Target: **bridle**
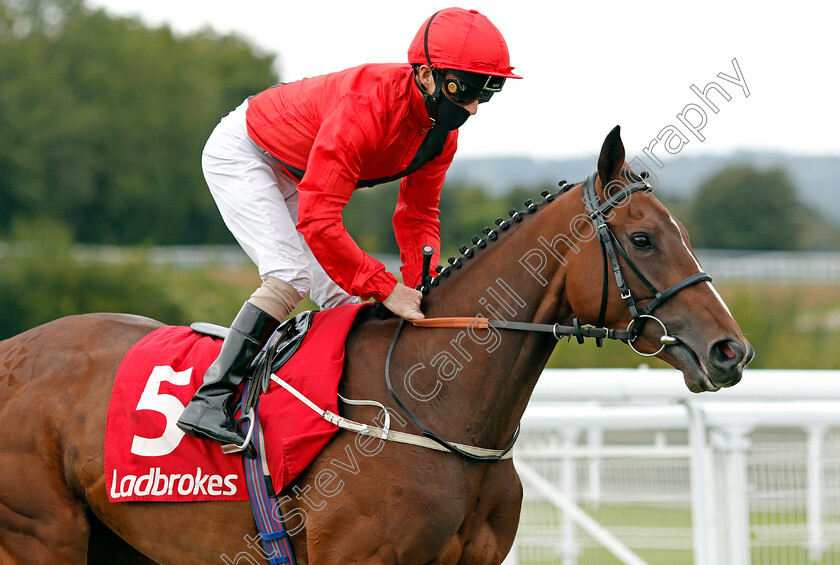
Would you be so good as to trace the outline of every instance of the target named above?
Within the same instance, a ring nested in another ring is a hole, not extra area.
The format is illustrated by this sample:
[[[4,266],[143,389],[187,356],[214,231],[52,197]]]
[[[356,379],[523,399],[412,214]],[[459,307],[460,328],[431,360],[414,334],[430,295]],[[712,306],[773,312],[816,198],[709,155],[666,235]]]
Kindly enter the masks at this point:
[[[612,196],[605,194],[606,199],[602,204],[595,188],[596,171],[587,176],[583,182],[584,204],[597,233],[602,253],[604,269],[602,298],[596,326],[585,326],[575,317],[572,326],[556,324],[544,324],[498,320],[487,320],[481,317],[469,318],[436,318],[413,321],[414,325],[424,327],[446,327],[453,328],[476,327],[551,333],[558,340],[564,337],[576,337],[579,344],[586,338],[594,338],[600,347],[604,339],[625,340],[637,354],[645,356],[656,356],[667,346],[679,343],[679,339],[668,334],[666,325],[652,313],[682,290],[701,282],[712,281],[711,276],[701,270],[660,292],[635,265],[614,234],[608,223],[607,214],[625,198],[638,191],[651,191],[653,187],[643,178],[624,185]],[[465,451],[440,437],[432,431],[401,401],[392,385],[389,371],[391,356],[406,320],[401,318],[386,355],[385,374],[387,387],[396,404],[420,429],[422,434],[454,453],[471,460],[487,462],[500,461],[511,450],[519,435],[519,427],[505,447],[492,455],[476,455]],[[621,295],[633,318],[625,330],[603,327],[608,300],[610,267]],[[662,327],[663,334],[660,338],[661,347],[654,353],[643,353],[633,346],[647,320],[653,320]],[[626,281],[618,258],[619,254],[638,278],[654,297],[646,307],[640,310]],[[426,293],[430,287],[431,279],[428,274],[433,250],[428,245],[423,251],[423,282],[418,289]],[[560,191],[569,186],[562,182]],[[502,230],[508,226],[503,222]]]
[[[678,338],[669,335],[664,323],[658,318],[652,315],[655,310],[681,291],[700,282],[711,282],[711,276],[701,270],[660,292],[644,275],[631,259],[615,236],[608,224],[606,216],[617,204],[634,192],[652,190],[651,185],[644,179],[626,184],[613,196],[608,196],[605,188],[605,202],[601,203],[595,188],[596,171],[585,177],[583,184],[584,202],[589,216],[593,222],[599,238],[602,253],[604,270],[602,297],[598,320],[596,326],[603,327],[608,297],[608,271],[611,266],[621,296],[630,311],[632,319],[627,328],[630,334],[627,342],[636,353],[643,356],[654,356],[660,353],[666,346],[678,343]],[[653,294],[654,298],[645,308],[640,311],[623,274],[616,250],[647,289]],[[658,323],[664,332],[660,339],[661,348],[653,353],[644,353],[635,348],[634,343],[647,319]]]
[[[578,318],[574,318],[572,327],[559,324],[542,324],[478,318],[437,318],[415,321],[414,325],[425,327],[466,327],[470,323],[481,329],[488,327],[500,329],[530,331],[551,333],[557,340],[574,337],[582,344],[585,338],[594,338],[600,347],[604,339],[625,340],[637,354],[645,356],[656,356],[665,346],[678,344],[678,338],[669,335],[663,322],[651,314],[668,300],[683,290],[698,283],[712,280],[711,276],[701,270],[660,292],[639,269],[618,241],[608,223],[607,216],[615,206],[636,191],[651,191],[653,187],[643,178],[625,184],[613,196],[607,195],[605,202],[601,202],[595,188],[596,171],[585,177],[582,186],[586,210],[598,235],[602,253],[604,269],[602,296],[598,319],[595,327],[582,324]],[[614,329],[604,327],[609,290],[609,271],[611,267],[618,289],[630,312],[632,319],[626,329]],[[642,353],[633,345],[647,320],[653,320],[663,329],[663,335],[660,339],[661,348],[653,353]],[[646,307],[640,310],[627,283],[618,258],[619,254],[654,298]],[[424,273],[428,273],[428,263],[433,251],[424,249]],[[424,283],[418,288],[426,293],[430,287],[430,279],[424,276]],[[562,181],[560,194],[573,187]],[[521,221],[521,213],[512,211],[512,215],[517,221]],[[509,227],[507,222],[501,222],[500,227],[505,230]],[[536,212],[536,206],[532,205],[528,212]],[[546,194],[546,200],[552,200],[553,196]],[[493,232],[490,239],[495,239]]]

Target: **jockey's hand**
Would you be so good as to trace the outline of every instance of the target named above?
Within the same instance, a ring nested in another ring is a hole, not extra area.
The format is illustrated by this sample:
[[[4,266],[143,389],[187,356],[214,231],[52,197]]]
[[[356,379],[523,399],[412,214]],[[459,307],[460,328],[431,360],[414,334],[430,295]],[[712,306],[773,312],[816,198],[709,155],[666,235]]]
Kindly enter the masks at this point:
[[[423,294],[419,291],[406,286],[398,282],[389,295],[383,300],[382,304],[392,312],[398,316],[407,320],[423,319],[425,317],[420,309],[421,301]]]

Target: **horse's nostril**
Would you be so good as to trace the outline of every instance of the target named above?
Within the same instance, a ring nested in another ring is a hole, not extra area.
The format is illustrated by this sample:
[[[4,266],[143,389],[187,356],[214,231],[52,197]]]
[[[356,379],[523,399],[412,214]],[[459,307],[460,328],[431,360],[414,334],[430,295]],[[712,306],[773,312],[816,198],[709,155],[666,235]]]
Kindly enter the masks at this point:
[[[731,340],[720,340],[713,345],[710,354],[710,359],[717,367],[725,369],[738,364],[743,360],[745,353],[744,349],[738,342]]]
[[[726,358],[731,359],[735,357],[736,353],[730,345],[726,342],[725,342],[719,346],[720,350]]]

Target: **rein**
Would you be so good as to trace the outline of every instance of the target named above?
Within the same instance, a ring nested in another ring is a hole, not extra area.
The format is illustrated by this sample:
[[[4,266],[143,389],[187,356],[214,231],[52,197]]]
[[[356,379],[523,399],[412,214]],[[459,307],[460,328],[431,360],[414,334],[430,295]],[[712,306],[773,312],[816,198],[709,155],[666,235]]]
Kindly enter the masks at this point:
[[[574,318],[572,326],[496,320],[488,320],[480,316],[469,318],[465,317],[433,318],[412,321],[416,327],[501,329],[551,333],[558,341],[563,337],[576,337],[578,343],[583,344],[585,338],[594,338],[600,348],[604,339],[625,340],[637,354],[644,356],[656,356],[667,346],[679,343],[679,339],[668,334],[665,324],[658,318],[652,315],[656,309],[681,291],[698,283],[712,280],[710,275],[701,271],[690,276],[660,292],[643,274],[633,262],[625,251],[609,226],[606,216],[617,204],[634,192],[652,190],[651,185],[643,179],[623,186],[620,191],[601,203],[595,188],[596,171],[587,176],[582,184],[586,209],[595,226],[599,239],[604,265],[603,291],[597,326],[582,326],[578,318]],[[405,324],[405,319],[400,319],[386,357],[385,366],[385,378],[388,390],[399,408],[417,425],[423,435],[451,452],[470,460],[485,462],[495,462],[509,457],[509,453],[519,436],[520,427],[502,450],[482,450],[490,454],[480,456],[465,450],[462,445],[448,442],[429,429],[400,399],[392,385],[390,374],[390,364],[393,350]],[[608,280],[610,267],[621,295],[633,318],[626,329],[615,329],[603,327],[608,298]],[[640,311],[626,281],[618,258],[619,254],[642,283],[655,296],[649,305]],[[632,345],[638,337],[644,324],[651,319],[659,324],[663,331],[660,341],[661,347],[654,353],[642,353]],[[422,251],[424,256],[423,283],[419,288],[426,292],[430,289],[429,265],[433,249],[426,245]]]
[[[490,462],[497,462],[505,458],[513,447],[519,436],[520,426],[518,426],[513,436],[506,446],[500,450],[483,449],[489,454],[485,455],[479,455],[472,453],[453,443],[445,440],[429,429],[398,397],[392,385],[390,374],[390,360],[397,341],[405,324],[405,319],[401,318],[387,354],[385,368],[385,377],[388,390],[399,407],[420,429],[423,436],[430,439],[451,452],[473,461]],[[427,268],[424,272],[428,272]]]
[[[428,318],[412,321],[412,324],[418,327],[441,328],[467,328],[472,327],[480,329],[486,329],[490,328],[551,333],[558,341],[564,337],[576,337],[579,343],[584,343],[584,338],[627,340],[634,338],[633,331],[618,329],[581,325],[577,318],[573,319],[573,327],[559,324],[544,324],[497,320],[488,320],[480,316],[472,317],[454,317]]]

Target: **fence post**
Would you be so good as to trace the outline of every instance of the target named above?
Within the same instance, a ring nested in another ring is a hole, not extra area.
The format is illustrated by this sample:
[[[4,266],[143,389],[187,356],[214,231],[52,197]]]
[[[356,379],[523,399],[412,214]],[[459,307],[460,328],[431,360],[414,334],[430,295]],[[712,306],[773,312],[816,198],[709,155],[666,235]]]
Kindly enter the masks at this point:
[[[717,480],[709,485],[723,483],[719,492],[721,505],[726,510],[719,515],[718,525],[720,529],[719,536],[727,542],[724,553],[725,563],[749,565],[751,558],[751,545],[746,452],[750,445],[747,435],[751,430],[747,426],[733,426],[716,430],[712,435],[712,445],[720,452],[716,458],[719,462],[720,473],[715,476]]]
[[[716,514],[715,509],[715,501],[711,486],[714,482],[712,481],[711,464],[708,444],[706,419],[702,407],[690,402],[685,402],[689,425],[689,442],[691,450],[691,496],[692,524],[694,551],[694,565],[713,565],[720,562],[718,558],[718,539],[715,533]]]
[[[822,497],[823,493],[824,471],[823,451],[826,426],[822,425],[816,425],[808,428],[807,452],[807,499],[806,516],[808,528],[808,539],[807,550],[810,561],[821,561],[826,544],[824,538]]]
[[[601,492],[601,466],[602,460],[601,451],[603,444],[603,428],[596,426],[592,426],[587,429],[588,448],[589,452],[588,459],[588,478],[589,482],[588,495],[589,502],[595,507],[600,506]]]
[[[563,429],[564,449],[565,453],[562,463],[562,491],[566,498],[574,504],[577,500],[577,477],[576,458],[572,455],[576,447],[579,430],[573,428]],[[562,543],[561,550],[563,557],[563,565],[576,565],[579,551],[575,533],[575,524],[571,513],[563,509],[561,525],[562,531]]]

